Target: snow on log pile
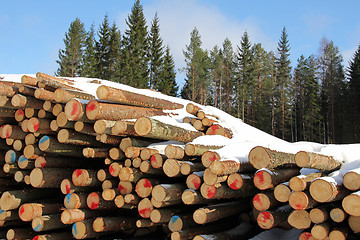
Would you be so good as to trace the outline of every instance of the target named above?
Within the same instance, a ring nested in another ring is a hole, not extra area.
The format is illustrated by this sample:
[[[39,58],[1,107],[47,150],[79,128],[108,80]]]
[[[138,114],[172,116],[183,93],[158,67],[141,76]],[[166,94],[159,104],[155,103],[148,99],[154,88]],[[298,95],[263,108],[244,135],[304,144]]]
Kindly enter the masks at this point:
[[[149,90],[139,89],[99,79],[75,78],[57,78],[41,73],[34,75],[2,75],[0,85],[0,146],[1,150],[0,192],[0,239],[83,239],[87,238],[120,239],[283,239],[279,234],[272,238],[263,235],[279,228],[296,230],[290,239],[355,239],[360,229],[360,145],[325,145],[306,142],[288,143],[245,124],[240,120],[212,107],[204,106]]]

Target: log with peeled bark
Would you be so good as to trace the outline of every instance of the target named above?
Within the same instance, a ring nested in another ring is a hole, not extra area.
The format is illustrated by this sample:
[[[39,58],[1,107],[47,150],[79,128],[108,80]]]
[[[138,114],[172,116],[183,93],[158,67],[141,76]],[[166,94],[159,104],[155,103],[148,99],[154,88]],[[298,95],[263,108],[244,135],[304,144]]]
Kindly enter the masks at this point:
[[[288,202],[290,194],[291,194],[291,189],[289,187],[289,182],[285,182],[278,184],[274,189],[274,195],[275,197],[278,201],[283,203]]]
[[[44,101],[30,96],[25,96],[21,94],[17,94],[12,97],[11,102],[12,105],[17,108],[27,108],[42,109]]]
[[[289,186],[292,191],[303,191],[307,189],[310,185],[312,181],[316,178],[321,177],[325,175],[325,172],[320,172],[316,173],[312,173],[305,175],[300,175],[292,177],[289,181]]]
[[[54,96],[54,92],[47,90],[43,88],[37,88],[34,93],[34,97],[37,99],[45,101],[49,101],[54,102],[55,100]],[[46,111],[46,108],[45,109]]]
[[[186,111],[191,114],[195,116],[198,114],[196,113],[202,109],[196,105],[192,103],[188,103],[186,106]]]
[[[119,231],[123,231],[136,228],[136,217],[132,216],[125,216],[127,217],[121,216],[118,216],[114,217],[97,217],[93,222],[93,228],[95,232],[107,232],[111,231],[112,232]]]
[[[258,190],[253,186],[255,185],[243,185],[243,187],[242,188],[238,190],[234,190],[230,188],[227,184],[207,185],[206,183],[203,183],[200,188],[201,194],[204,198],[209,199],[225,199],[240,198],[244,198],[252,196],[258,192]]]
[[[150,108],[163,109],[171,109],[171,110],[184,108],[185,107],[181,104],[162,99],[157,98],[124,90],[103,85],[98,87],[96,92],[99,99],[120,103],[121,104],[137,106]]]
[[[13,86],[11,86],[2,82],[0,84],[0,95],[6,96],[8,97],[12,97],[19,92],[17,87]]]
[[[329,234],[333,225],[332,223],[328,222],[323,222],[325,223],[316,224],[312,227],[311,232],[312,236],[316,239],[325,239]]]
[[[30,180],[31,186],[35,187],[36,188],[55,188],[59,187],[61,183],[64,178],[69,178],[71,175],[71,170],[67,169],[53,168],[35,168],[31,171],[30,176]]]
[[[126,135],[131,136],[137,136],[134,127],[135,122],[131,121],[121,120],[117,120],[114,125],[111,129],[111,134],[114,135],[118,135],[122,136]]]
[[[207,129],[205,134],[208,135],[220,135],[231,139],[233,135],[232,131],[229,129],[222,126],[218,124],[213,124],[212,126]]]
[[[59,88],[54,91],[54,98],[56,102],[61,103],[66,103],[70,101],[71,99],[75,98],[89,100],[95,99],[95,96],[91,94],[85,92],[72,90],[69,89]]]
[[[89,119],[88,119],[86,115],[86,107],[89,102],[90,101],[74,98],[72,99],[66,103],[64,110],[66,116],[68,120],[73,121],[92,122],[94,121]]]
[[[48,190],[40,189],[24,189],[22,190],[12,190],[4,192],[1,196],[0,201],[0,208],[5,211],[8,210],[16,209],[24,202],[26,202],[40,199],[44,198],[48,198],[54,196],[59,193],[57,189],[46,189]]]
[[[50,75],[45,74],[45,73],[38,72],[36,73],[36,77],[38,80],[38,87],[41,82],[43,85],[51,87],[55,89],[61,88],[65,88],[70,89],[82,91],[79,89],[71,86],[74,84],[69,80],[55,77]]]
[[[287,169],[276,169],[272,170],[266,169],[261,169],[259,170],[255,173],[253,181],[254,181],[254,185],[261,190],[263,190],[271,188],[279,184],[280,183],[287,181],[293,177],[294,176],[299,175],[300,171],[300,169],[296,168],[291,168]]]
[[[277,201],[274,196],[274,192],[271,190],[267,191],[265,191],[261,193],[259,193],[254,196],[252,200],[253,206],[259,211],[265,211],[269,209],[273,208],[280,205],[280,202]]]
[[[31,224],[34,231],[38,232],[54,230],[66,228],[67,226],[62,223],[61,220],[61,214],[59,213],[60,214],[56,214],[40,216],[36,217],[33,219]]]
[[[294,154],[273,150],[265,147],[259,146],[257,146],[250,150],[249,155],[249,162],[257,169],[265,168],[272,169],[276,168],[280,166],[284,166],[295,165],[294,156]]]
[[[257,222],[260,227],[264,229],[270,229],[277,226],[281,224],[282,222],[287,221],[289,215],[293,210],[290,205],[284,205],[273,210],[261,212],[258,216],[257,218]]]
[[[319,202],[323,203],[327,202],[331,202],[343,199],[343,198],[351,193],[351,191],[345,188],[343,184],[341,183],[339,179],[334,178],[330,177],[322,177],[315,179],[311,184],[309,188],[310,193],[313,199]]]
[[[86,199],[87,201],[88,193],[84,192],[76,192],[78,193],[73,192],[73,193],[66,194],[66,195],[64,198],[63,204],[65,208],[70,209],[79,209],[86,208],[87,206]]]
[[[303,191],[305,192],[292,192],[289,197],[289,203],[292,208],[296,210],[303,210],[312,208],[318,205],[319,203],[313,199],[308,191]]]
[[[360,190],[360,168],[356,168],[356,169],[351,170],[345,173],[343,179],[343,183],[346,188],[353,191],[357,191]]]
[[[310,215],[308,211],[306,210],[293,210],[289,215],[287,219],[289,224],[293,227],[297,229],[308,229],[311,225],[312,223],[310,219]]]
[[[328,156],[316,153],[309,152],[303,151],[299,151],[299,152],[295,154],[295,159],[294,157],[295,162],[299,167],[306,168],[312,168],[324,171],[333,171],[340,168],[342,164],[342,162],[335,159],[331,156]]]
[[[96,120],[100,119],[116,121],[126,119],[137,119],[141,117],[148,116],[150,117],[155,116],[163,116],[168,115],[161,110],[156,109],[146,108],[131,106],[116,104],[101,102],[97,100],[91,100],[86,106],[86,115],[88,119],[92,120]]]
[[[21,78],[21,82],[22,84],[36,87],[37,85],[38,79],[27,75],[23,75]]]
[[[83,157],[82,150],[83,152],[83,147],[70,144],[63,144],[59,142],[56,138],[52,136],[45,135],[39,139],[39,149],[44,152],[60,155],[66,156],[77,157]]]
[[[231,229],[219,232],[210,234],[203,234],[197,235],[192,239],[197,240],[221,240],[225,239],[229,240],[248,239],[252,238],[254,236],[259,232],[253,225],[249,223],[243,222],[236,227],[232,228]]]
[[[240,200],[210,205],[197,209],[193,214],[193,218],[195,222],[199,224],[203,224],[216,221],[224,218],[244,212],[250,209],[250,205],[248,200],[247,199],[244,199]]]
[[[182,183],[175,183],[173,184],[159,184],[155,186],[154,187],[152,190],[152,197],[157,201],[161,202],[166,201],[170,201],[175,200],[180,198],[187,186]]]
[[[144,137],[165,140],[172,140],[186,143],[192,141],[196,138],[205,134],[195,131],[188,130],[180,127],[164,123],[160,121],[146,117],[140,117],[135,123],[134,127],[137,134]]]
[[[61,208],[63,207],[61,203],[56,201],[54,202],[31,203],[25,203],[20,206],[19,211],[19,216],[22,221],[27,222],[32,220],[36,217],[38,217],[44,215],[51,214],[60,213]]]
[[[211,163],[209,167],[211,171],[211,172],[217,175],[225,175],[238,172],[244,173],[247,172],[255,172],[255,168],[247,161],[232,160],[228,159],[230,160],[216,160]]]
[[[185,146],[184,151],[185,149],[185,154],[188,156],[200,156],[206,152],[206,151],[219,149],[223,147],[223,145],[203,145],[199,144],[187,143]]]
[[[345,197],[344,198],[342,201],[342,206],[345,211],[350,215],[355,216],[360,216],[360,191],[358,191],[350,194]]]

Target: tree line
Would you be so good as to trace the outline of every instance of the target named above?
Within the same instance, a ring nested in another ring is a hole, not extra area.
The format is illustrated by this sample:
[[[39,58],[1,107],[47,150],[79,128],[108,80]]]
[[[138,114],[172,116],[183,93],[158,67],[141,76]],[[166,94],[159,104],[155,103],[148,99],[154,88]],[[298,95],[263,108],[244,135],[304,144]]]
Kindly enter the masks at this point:
[[[343,65],[343,58],[334,42],[323,38],[320,44],[319,53],[308,56],[300,55],[293,70],[290,59],[290,44],[285,26],[281,32],[276,51],[266,51],[260,43],[252,43],[246,30],[235,49],[231,41],[226,37],[221,46],[214,46],[211,50],[203,49],[200,33],[195,27],[190,34],[190,41],[183,51],[185,59],[185,67],[179,70],[185,73],[184,85],[180,92],[181,97],[201,104],[213,106],[241,119],[246,123],[287,141],[310,141],[324,143],[342,143],[359,142],[360,138],[360,59],[360,44],[346,70]],[[95,36],[94,24],[87,33],[79,18],[72,22],[64,40],[65,50],[59,50],[58,70],[57,75],[73,77],[77,76],[101,78],[126,84],[134,87],[155,89],[169,95],[176,96],[179,89],[175,81],[176,73],[174,62],[168,46],[164,47],[160,36],[159,19],[155,16],[148,31],[140,0],[136,0],[126,22],[128,29],[121,35],[114,22],[111,27],[106,15]]]

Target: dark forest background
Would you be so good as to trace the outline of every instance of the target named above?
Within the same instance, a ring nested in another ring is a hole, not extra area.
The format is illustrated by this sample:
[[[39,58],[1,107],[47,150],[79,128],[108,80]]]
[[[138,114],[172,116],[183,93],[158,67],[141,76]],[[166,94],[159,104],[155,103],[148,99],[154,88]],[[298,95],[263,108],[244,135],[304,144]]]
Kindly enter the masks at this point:
[[[231,41],[226,37],[221,46],[215,46],[211,49],[203,49],[200,32],[195,28],[190,34],[190,40],[183,50],[186,66],[182,69],[176,69],[169,45],[165,47],[160,34],[160,22],[156,13],[148,27],[141,3],[136,0],[126,21],[127,29],[121,33],[115,22],[110,23],[107,15],[96,30],[93,24],[88,31],[78,17],[70,25],[64,39],[65,48],[59,50],[58,68],[56,75],[66,77],[93,77],[126,84],[134,87],[154,89],[168,95],[181,97],[205,105],[211,105],[241,119],[246,123],[287,141],[308,141],[324,143],[347,143],[360,142],[360,44],[346,70],[343,64],[343,58],[334,42],[325,38],[321,40],[318,53],[310,56],[299,56],[295,65],[289,60],[290,48],[286,26],[281,31],[276,52],[265,50],[260,43],[252,43],[250,37],[246,31],[234,49]],[[179,89],[176,82],[176,71],[181,71],[186,75],[183,88]]]

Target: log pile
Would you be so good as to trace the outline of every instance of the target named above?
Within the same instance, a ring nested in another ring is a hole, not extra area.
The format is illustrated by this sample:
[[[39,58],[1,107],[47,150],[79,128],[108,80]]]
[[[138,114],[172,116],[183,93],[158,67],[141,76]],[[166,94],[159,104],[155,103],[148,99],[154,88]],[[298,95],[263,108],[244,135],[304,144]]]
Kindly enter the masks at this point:
[[[76,87],[73,80],[58,78],[37,72],[36,77],[23,75],[20,83],[0,82],[1,160],[3,169],[0,173],[0,238],[15,239],[85,239],[90,238],[113,239],[249,239],[264,230],[279,227],[287,229],[294,228],[305,230],[298,239],[325,239],[347,239],[359,232],[360,170],[355,169],[340,177],[336,174],[342,163],[332,157],[310,152],[301,151],[295,154],[276,151],[269,148],[245,143],[247,151],[244,156],[226,155],[226,145],[220,142],[209,145],[196,143],[195,139],[205,135],[220,135],[231,140],[234,133],[215,116],[208,113],[199,106],[189,102],[185,107],[179,103],[99,84],[95,95]],[[169,124],[164,118],[171,118],[175,111],[186,107],[187,112],[193,116],[182,119],[184,125]],[[305,175],[300,173],[301,168],[314,168],[318,171]]]

